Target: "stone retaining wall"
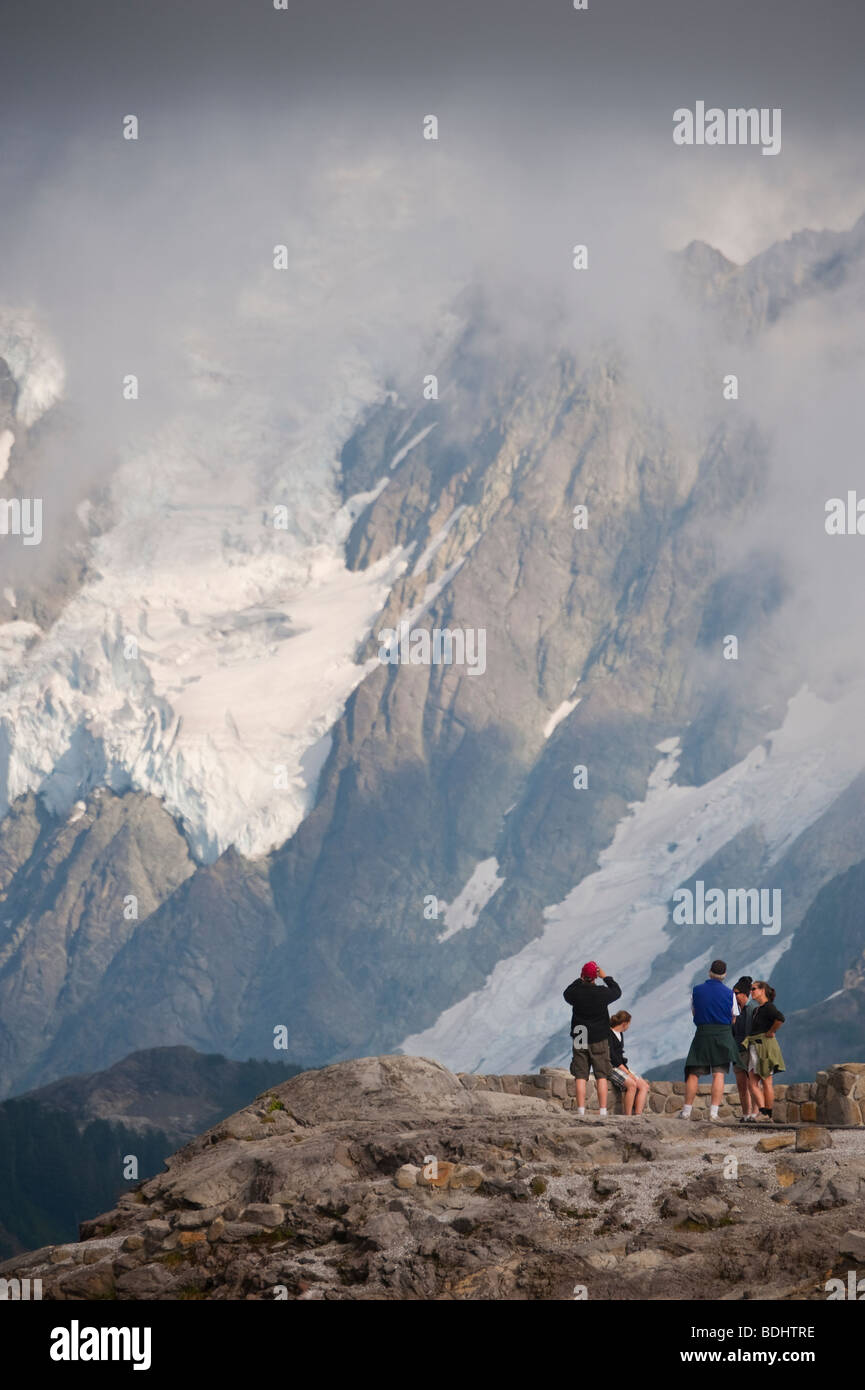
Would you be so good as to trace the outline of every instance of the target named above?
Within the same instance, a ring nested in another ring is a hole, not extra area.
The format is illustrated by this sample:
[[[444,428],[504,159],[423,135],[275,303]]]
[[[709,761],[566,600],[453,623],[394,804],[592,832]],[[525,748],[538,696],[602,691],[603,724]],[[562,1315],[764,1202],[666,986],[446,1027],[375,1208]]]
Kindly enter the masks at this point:
[[[782,1124],[815,1122],[828,1124],[865,1125],[865,1063],[843,1063],[818,1073],[815,1081],[775,1085],[774,1119]],[[460,1080],[467,1089],[483,1089],[544,1099],[568,1109],[574,1109],[575,1081],[568,1071],[543,1066],[537,1074],[515,1075],[488,1075],[460,1074]],[[675,1114],[684,1106],[685,1082],[651,1081],[646,1110],[656,1114]],[[726,1085],[719,1113],[722,1118],[738,1118],[742,1113],[735,1082]],[[694,1114],[708,1113],[711,1086],[708,1082],[700,1084],[694,1103]],[[609,1085],[608,1107],[614,1113],[623,1113],[621,1094]],[[587,1110],[598,1109],[594,1077],[587,1082]]]

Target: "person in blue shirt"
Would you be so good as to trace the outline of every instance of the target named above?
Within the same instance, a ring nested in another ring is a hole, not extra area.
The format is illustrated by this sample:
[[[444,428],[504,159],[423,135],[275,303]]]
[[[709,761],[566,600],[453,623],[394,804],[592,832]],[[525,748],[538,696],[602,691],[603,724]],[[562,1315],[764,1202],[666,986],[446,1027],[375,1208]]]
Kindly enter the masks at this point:
[[[696,1030],[685,1064],[685,1103],[679,1116],[683,1119],[690,1118],[701,1075],[711,1071],[710,1121],[717,1122],[719,1108],[724,1092],[724,1080],[730,1065],[739,1062],[739,1050],[733,1037],[731,1027],[733,1016],[733,991],[724,984],[727,967],[724,961],[717,959],[710,964],[709,978],[703,983],[694,987],[692,993],[692,1009]]]

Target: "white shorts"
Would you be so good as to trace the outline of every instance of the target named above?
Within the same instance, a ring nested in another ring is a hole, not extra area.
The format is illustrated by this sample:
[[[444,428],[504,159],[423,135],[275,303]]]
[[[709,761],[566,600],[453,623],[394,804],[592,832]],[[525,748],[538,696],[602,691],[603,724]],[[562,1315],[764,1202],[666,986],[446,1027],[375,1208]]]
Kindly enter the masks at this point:
[[[748,1069],[749,1073],[758,1073],[759,1067],[757,1049],[755,1044],[751,1044],[749,1047],[749,1064]]]

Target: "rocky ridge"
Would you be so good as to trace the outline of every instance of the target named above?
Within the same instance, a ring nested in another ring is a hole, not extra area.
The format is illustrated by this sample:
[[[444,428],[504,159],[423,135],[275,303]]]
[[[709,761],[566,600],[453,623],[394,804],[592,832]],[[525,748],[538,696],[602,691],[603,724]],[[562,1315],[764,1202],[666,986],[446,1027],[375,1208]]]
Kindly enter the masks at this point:
[[[41,1279],[43,1299],[532,1300],[739,1299],[825,1299],[825,1283],[865,1260],[865,1128],[828,1131],[818,1126],[768,1133],[663,1116],[578,1120],[549,1086],[549,1099],[486,1089],[422,1057],[386,1056],[347,1062],[295,1076],[188,1144],[168,1161],[166,1171],[120,1199],[114,1210],[82,1224],[80,1242],[33,1252],[0,1266],[0,1278]]]

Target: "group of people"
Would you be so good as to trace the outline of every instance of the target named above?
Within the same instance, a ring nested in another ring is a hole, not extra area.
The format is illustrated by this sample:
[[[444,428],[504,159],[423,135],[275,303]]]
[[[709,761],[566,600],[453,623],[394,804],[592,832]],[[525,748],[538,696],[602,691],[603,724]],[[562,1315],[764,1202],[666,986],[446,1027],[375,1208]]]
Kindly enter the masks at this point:
[[[768,982],[742,976],[731,990],[725,983],[727,964],[718,958],[711,963],[707,980],[692,989],[692,1013],[696,1030],[685,1064],[685,1096],[680,1118],[689,1120],[701,1075],[712,1073],[709,1120],[717,1123],[727,1072],[732,1064],[742,1109],[741,1123],[773,1118],[775,1072],[786,1069],[776,1035],[785,1018],[775,1004],[775,991]],[[564,992],[565,1001],[571,1005],[572,1074],[575,1078],[577,1115],[585,1116],[586,1086],[591,1069],[596,1081],[600,1117],[607,1117],[608,1088],[611,1083],[621,1094],[625,1116],[643,1114],[650,1084],[629,1068],[622,1038],[632,1022],[631,1014],[623,1009],[609,1018],[609,1006],[621,997],[621,988],[594,960],[584,964],[579,977]]]

